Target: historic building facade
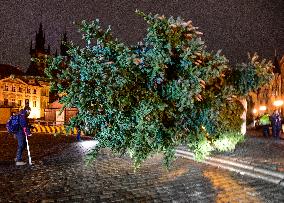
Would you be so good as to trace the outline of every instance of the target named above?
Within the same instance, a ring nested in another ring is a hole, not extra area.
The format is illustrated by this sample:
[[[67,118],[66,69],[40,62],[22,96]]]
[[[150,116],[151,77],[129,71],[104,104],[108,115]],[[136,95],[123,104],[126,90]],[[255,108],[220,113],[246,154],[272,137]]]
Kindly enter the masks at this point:
[[[44,109],[47,108],[49,101],[49,82],[41,80],[36,79],[32,77],[16,76],[12,75],[9,77],[7,77],[0,80],[0,108],[7,108],[22,109],[26,105],[31,106],[31,111],[30,118],[40,118],[44,117]]]
[[[31,58],[31,62],[26,72],[24,72],[12,66],[7,69],[8,65],[2,65],[3,69],[1,72],[0,83],[0,109],[1,113],[6,115],[1,119],[1,123],[5,123],[5,119],[9,118],[10,114],[18,111],[28,105],[31,109],[31,113],[29,117],[36,119],[44,117],[44,109],[48,107],[50,101],[49,92],[49,83],[45,76],[44,71],[47,66],[45,58],[51,55],[50,50],[50,45],[46,49],[45,42],[45,35],[43,29],[42,24],[40,24],[38,32],[36,33],[35,42],[31,41],[30,52]]]
[[[52,94],[49,90],[50,89],[49,80],[45,76],[44,72],[47,67],[46,58],[52,55],[49,44],[46,48],[46,42],[45,35],[42,24],[40,24],[38,32],[36,32],[35,41],[31,40],[30,49],[31,62],[26,72],[19,69],[19,68],[4,64],[0,64],[0,116],[1,114],[0,124],[5,124],[11,113],[16,112],[28,105],[31,109],[30,118],[39,119],[37,118],[44,119],[46,113],[45,109],[50,109],[48,105],[55,101],[58,97],[56,93]],[[61,36],[60,53],[61,56],[67,56],[67,51],[68,49],[66,45],[67,41],[67,34],[65,33]],[[55,55],[57,57],[57,49]]]
[[[281,59],[278,58],[276,54],[275,53],[274,64],[275,68],[274,69],[274,78],[270,83],[265,85],[262,87],[256,92],[254,92],[250,93],[250,104],[249,113],[252,113],[254,117],[256,117],[266,112],[270,114],[276,109],[282,110],[281,111],[282,117],[284,114],[284,61],[284,57],[283,55]]]

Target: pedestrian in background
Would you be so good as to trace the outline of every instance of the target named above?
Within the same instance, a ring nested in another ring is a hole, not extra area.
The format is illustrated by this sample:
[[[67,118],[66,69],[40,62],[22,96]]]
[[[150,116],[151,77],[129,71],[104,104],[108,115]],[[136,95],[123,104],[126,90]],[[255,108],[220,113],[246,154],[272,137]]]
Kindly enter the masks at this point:
[[[79,126],[77,126],[77,136],[76,137],[77,141],[79,141],[80,143],[81,139],[81,127]]]
[[[265,112],[260,118],[259,123],[262,127],[263,135],[265,137],[269,137],[269,127],[271,124],[270,120],[270,116],[269,114]]]
[[[77,126],[76,124],[77,133],[76,137],[77,141],[80,141],[78,142],[82,141],[81,138],[82,129],[84,128],[83,125],[84,127],[84,122],[81,120],[77,120]],[[78,116],[78,113],[77,114]]]
[[[280,114],[278,110],[275,110],[272,115],[271,117],[272,129],[272,134],[275,139],[279,139],[281,131],[282,124],[282,120]]]

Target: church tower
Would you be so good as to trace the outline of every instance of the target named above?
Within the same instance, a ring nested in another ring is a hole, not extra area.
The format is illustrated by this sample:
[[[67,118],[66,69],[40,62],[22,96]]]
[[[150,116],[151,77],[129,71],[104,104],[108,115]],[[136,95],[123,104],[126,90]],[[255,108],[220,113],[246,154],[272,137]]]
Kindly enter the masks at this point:
[[[36,34],[35,46],[33,49],[33,41],[31,41],[30,48],[31,62],[29,67],[26,73],[27,75],[38,76],[44,76],[44,71],[47,65],[45,61],[46,57],[50,55],[50,46],[49,44],[47,48],[45,48],[45,34],[43,31],[42,23],[40,23],[39,31]]]
[[[67,52],[68,50],[67,44],[68,42],[67,35],[66,31],[63,35],[62,40],[61,38],[60,49],[60,55],[63,56],[68,56]]]

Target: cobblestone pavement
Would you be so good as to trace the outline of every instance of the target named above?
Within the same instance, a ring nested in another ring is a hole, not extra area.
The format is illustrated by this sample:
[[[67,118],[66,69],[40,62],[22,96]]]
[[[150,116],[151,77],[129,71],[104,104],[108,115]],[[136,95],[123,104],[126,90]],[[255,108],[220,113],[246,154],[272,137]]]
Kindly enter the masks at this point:
[[[94,141],[74,142],[72,137],[65,138],[46,137],[46,135],[34,135],[34,142],[30,141],[34,157],[32,166],[26,166],[16,167],[12,161],[6,160],[7,156],[13,158],[13,154],[2,157],[4,150],[2,149],[0,156],[1,161],[0,168],[0,202],[284,202],[284,192],[283,187],[279,186],[238,174],[181,158],[176,159],[171,168],[167,171],[162,165],[162,157],[157,155],[146,161],[138,171],[134,172],[129,158],[125,157],[117,157],[113,155],[107,150],[102,150],[98,157],[98,159],[89,165],[84,165],[84,156],[90,149],[95,144]],[[17,150],[15,146],[10,146],[13,150]],[[36,144],[35,141],[41,141],[41,144]],[[2,138],[0,145],[3,145],[4,141]],[[8,149],[6,154],[10,154]],[[44,153],[46,149],[49,153]]]
[[[247,134],[246,138],[244,142],[237,145],[235,150],[231,152],[221,153],[215,153],[216,157],[220,157],[225,158],[227,157],[233,160],[249,163],[249,164],[263,168],[280,172],[284,172],[284,140],[276,140],[272,137],[266,138],[262,137],[262,133],[261,130],[256,131],[250,130]]]
[[[36,134],[31,137],[29,137],[29,143],[32,156],[33,160],[39,160],[43,157],[53,154],[54,152],[58,153],[67,146],[71,143],[76,142],[76,138],[75,136],[71,136],[61,135],[55,136],[51,134]],[[16,139],[13,138],[13,136],[3,132],[0,132],[0,166],[8,164],[14,159],[16,155],[17,143]],[[83,139],[91,139],[89,138],[84,136]],[[28,153],[24,153],[24,159]]]

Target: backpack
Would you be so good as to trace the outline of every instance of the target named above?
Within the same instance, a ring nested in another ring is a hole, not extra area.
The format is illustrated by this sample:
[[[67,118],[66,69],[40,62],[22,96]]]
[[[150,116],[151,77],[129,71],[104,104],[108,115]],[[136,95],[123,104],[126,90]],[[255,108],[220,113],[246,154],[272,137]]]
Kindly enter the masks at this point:
[[[14,134],[18,132],[20,127],[19,119],[19,115],[17,113],[16,115],[12,115],[7,122],[6,125],[7,130],[9,134]]]

